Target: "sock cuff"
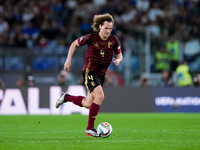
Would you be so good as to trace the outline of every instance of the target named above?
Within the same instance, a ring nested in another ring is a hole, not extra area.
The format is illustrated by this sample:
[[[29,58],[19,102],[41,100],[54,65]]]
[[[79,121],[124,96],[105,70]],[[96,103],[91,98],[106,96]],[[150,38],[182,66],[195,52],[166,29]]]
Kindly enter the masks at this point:
[[[92,106],[93,104],[93,107],[97,108],[101,108],[99,107],[101,106],[93,102],[91,105]]]
[[[86,97],[81,96],[77,96],[78,101],[77,99],[78,102],[77,102],[80,107],[84,107],[82,105],[82,100]]]
[[[69,101],[75,104],[75,105],[79,105],[78,106],[82,107],[82,99],[86,97],[81,96],[77,96],[69,95],[65,97],[65,102]]]

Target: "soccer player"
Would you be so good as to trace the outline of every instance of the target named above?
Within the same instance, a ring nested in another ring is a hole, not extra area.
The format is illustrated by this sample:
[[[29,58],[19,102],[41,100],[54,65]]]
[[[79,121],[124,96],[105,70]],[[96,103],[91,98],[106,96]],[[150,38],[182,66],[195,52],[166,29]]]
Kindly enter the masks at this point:
[[[116,36],[111,34],[113,28],[114,20],[110,14],[106,13],[101,15],[95,15],[93,19],[93,23],[92,27],[95,32],[91,34],[87,34],[77,39],[71,44],[66,61],[64,65],[64,70],[69,72],[71,67],[71,60],[77,46],[81,46],[87,44],[88,48],[86,54],[86,63],[82,70],[82,74],[85,85],[87,89],[87,97],[79,96],[74,96],[67,93],[62,94],[60,98],[56,104],[56,108],[60,108],[58,107],[65,102],[71,102],[78,106],[88,108],[89,110],[89,115],[88,124],[86,129],[85,134],[89,136],[97,137],[99,136],[94,126],[94,123],[100,109],[100,105],[101,105],[104,99],[104,93],[102,87],[107,69],[111,63],[111,60],[117,66],[119,65],[123,58],[121,50],[120,42]],[[116,54],[116,58],[112,58],[114,53]]]

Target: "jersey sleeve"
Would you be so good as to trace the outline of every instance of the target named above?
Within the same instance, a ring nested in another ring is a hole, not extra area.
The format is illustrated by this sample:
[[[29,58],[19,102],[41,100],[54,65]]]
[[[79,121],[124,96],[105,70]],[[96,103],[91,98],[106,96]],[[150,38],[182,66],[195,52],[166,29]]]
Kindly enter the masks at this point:
[[[118,36],[114,36],[114,38],[116,42],[114,47],[114,51],[116,55],[117,54],[121,53],[121,45],[117,37]]]
[[[91,37],[91,34],[88,34],[84,35],[78,38],[78,44],[81,46],[87,44]]]

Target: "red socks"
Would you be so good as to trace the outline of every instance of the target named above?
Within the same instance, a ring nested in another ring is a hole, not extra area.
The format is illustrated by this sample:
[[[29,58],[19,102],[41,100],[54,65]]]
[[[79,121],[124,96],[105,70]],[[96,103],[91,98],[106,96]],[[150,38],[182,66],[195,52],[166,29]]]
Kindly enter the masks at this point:
[[[94,126],[94,122],[97,116],[100,109],[100,105],[93,103],[92,103],[89,110],[89,118],[88,123],[87,130],[92,129]]]
[[[79,106],[82,107],[82,99],[86,97],[80,96],[76,96],[68,95],[70,96],[66,96],[64,100],[65,102],[69,101],[74,103],[74,104]]]
[[[92,129],[94,126],[94,122],[97,116],[100,109],[100,105],[96,104],[97,103],[92,103],[89,110],[89,116],[87,130]],[[74,103],[74,104],[79,106],[82,107],[82,99],[86,97],[80,96],[75,96],[69,95],[67,96],[66,96],[64,100],[65,102],[69,101]]]

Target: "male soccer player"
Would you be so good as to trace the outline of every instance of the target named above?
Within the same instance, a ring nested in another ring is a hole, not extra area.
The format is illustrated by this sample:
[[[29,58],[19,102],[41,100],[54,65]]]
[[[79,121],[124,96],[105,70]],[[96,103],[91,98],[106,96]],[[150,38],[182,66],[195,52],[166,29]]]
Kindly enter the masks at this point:
[[[87,89],[87,97],[79,96],[74,96],[67,93],[64,93],[56,103],[56,108],[60,108],[58,107],[65,102],[72,102],[76,105],[90,109],[89,110],[89,114],[88,125],[84,133],[89,136],[97,137],[99,136],[94,126],[94,123],[100,109],[100,105],[102,104],[104,97],[104,93],[102,87],[107,69],[112,61],[117,66],[119,65],[123,58],[122,54],[121,49],[120,43],[118,39],[115,35],[111,35],[112,27],[113,29],[114,19],[110,14],[106,13],[101,15],[95,15],[93,19],[93,23],[92,27],[95,32],[91,34],[87,34],[77,39],[71,44],[66,61],[64,65],[64,70],[69,72],[71,67],[71,60],[77,46],[81,46],[87,44],[88,48],[86,54],[86,63],[83,68],[82,73],[83,78],[85,85]],[[112,59],[113,55],[113,51],[117,57]]]

